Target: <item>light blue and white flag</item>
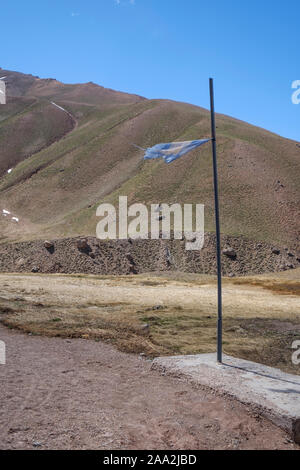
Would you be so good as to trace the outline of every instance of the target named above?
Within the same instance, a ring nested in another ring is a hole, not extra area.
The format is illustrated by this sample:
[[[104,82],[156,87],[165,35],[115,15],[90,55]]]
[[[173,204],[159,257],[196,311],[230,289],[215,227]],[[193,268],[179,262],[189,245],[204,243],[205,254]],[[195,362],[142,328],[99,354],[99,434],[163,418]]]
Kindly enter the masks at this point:
[[[203,139],[201,140],[195,140],[191,141],[177,142],[158,144],[150,148],[144,149],[145,151],[144,159],[154,159],[162,157],[166,163],[170,163],[184,155],[194,149],[211,140],[212,139]]]

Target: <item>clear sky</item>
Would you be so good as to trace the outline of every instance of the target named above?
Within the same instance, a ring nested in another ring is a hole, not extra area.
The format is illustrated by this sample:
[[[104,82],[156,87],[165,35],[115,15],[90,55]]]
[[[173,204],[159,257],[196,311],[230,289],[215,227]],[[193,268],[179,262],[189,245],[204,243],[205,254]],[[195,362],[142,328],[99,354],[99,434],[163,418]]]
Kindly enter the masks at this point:
[[[216,100],[216,111],[247,121],[287,137],[300,141],[300,105],[292,104],[292,82],[300,79],[300,4],[298,0],[111,0],[13,0],[0,3],[1,46],[0,67],[74,83],[92,81],[106,87],[137,94],[150,98],[168,98],[208,107],[208,80],[209,76],[215,77]]]

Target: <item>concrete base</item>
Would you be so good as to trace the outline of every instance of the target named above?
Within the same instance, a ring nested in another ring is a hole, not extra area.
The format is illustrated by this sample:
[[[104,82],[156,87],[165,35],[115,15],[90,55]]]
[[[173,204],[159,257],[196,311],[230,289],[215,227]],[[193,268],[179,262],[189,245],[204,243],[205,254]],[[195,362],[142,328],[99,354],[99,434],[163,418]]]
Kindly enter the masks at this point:
[[[197,385],[208,387],[216,391],[234,398],[251,407],[270,420],[287,431],[292,437],[296,443],[300,444],[300,376],[288,374],[276,369],[252,362],[227,356],[223,356],[223,364],[217,364],[216,354],[201,354],[201,355],[167,357],[156,358],[153,362],[153,368],[158,370],[162,373],[183,378]]]

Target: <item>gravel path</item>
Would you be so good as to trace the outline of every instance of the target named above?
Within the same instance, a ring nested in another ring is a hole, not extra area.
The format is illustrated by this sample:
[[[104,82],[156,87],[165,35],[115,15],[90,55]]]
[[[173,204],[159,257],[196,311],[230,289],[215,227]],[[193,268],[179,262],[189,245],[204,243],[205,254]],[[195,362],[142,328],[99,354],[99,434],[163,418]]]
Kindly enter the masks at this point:
[[[151,370],[151,362],[139,357],[122,353],[107,344],[79,339],[46,338],[27,335],[7,329],[0,324],[0,339],[6,342],[7,356],[7,365],[0,365],[0,392],[1,396],[0,415],[0,449],[205,449],[248,448],[291,449],[296,448],[285,433],[266,420],[252,414],[242,405],[204,390],[196,390],[190,385],[177,379],[159,375],[156,371]]]

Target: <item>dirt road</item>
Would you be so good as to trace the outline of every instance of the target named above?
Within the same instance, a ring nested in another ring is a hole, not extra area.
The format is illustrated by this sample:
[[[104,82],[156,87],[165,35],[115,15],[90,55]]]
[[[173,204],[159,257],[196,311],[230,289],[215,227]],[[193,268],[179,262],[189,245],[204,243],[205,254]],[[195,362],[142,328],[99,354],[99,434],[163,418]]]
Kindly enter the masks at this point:
[[[0,392],[1,396],[0,413],[0,449],[7,449],[181,449],[243,449],[247,448],[290,449],[296,448],[289,440],[286,434],[267,421],[250,413],[244,406],[204,390],[196,390],[190,385],[173,378],[161,376],[155,371],[151,371],[151,362],[140,357],[119,352],[109,345],[98,342],[75,339],[50,338],[25,335],[0,326],[0,339],[5,341],[7,350],[7,365],[0,365]]]

